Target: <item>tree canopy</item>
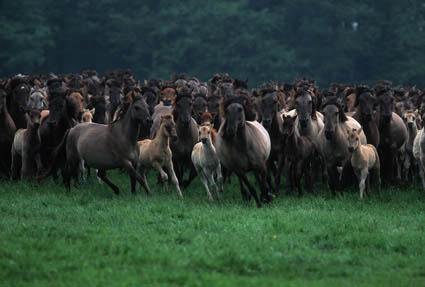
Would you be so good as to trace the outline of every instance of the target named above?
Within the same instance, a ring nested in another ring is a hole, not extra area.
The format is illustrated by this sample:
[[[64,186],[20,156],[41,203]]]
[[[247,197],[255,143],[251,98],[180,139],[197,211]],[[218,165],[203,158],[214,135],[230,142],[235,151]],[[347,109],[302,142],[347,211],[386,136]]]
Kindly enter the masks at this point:
[[[0,2],[0,77],[18,73],[60,73],[77,72],[85,68],[93,68],[101,72],[116,68],[131,68],[140,79],[156,77],[167,78],[174,72],[185,72],[205,80],[216,72],[226,72],[255,84],[267,80],[290,81],[295,78],[304,76],[314,78],[321,84],[333,82],[370,82],[386,78],[396,83],[411,84],[421,84],[425,74],[425,2],[420,1],[370,0],[351,1],[275,0],[216,0],[194,1],[148,0],[142,1],[116,0],[90,1],[17,0]]]

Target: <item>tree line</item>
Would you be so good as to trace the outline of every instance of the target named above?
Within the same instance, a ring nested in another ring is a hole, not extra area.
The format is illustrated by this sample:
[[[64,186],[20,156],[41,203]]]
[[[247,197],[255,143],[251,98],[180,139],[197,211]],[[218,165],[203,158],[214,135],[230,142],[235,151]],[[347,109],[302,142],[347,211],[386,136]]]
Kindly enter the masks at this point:
[[[226,72],[255,84],[268,80],[291,81],[295,78],[304,76],[316,79],[322,86],[334,82],[359,82],[368,83],[387,78],[397,84],[421,84],[425,76],[425,5],[422,1],[370,0],[351,1],[275,0],[216,0],[194,1],[148,0],[140,1],[120,0],[90,1],[16,0],[0,2],[0,77],[18,73],[60,73],[77,72],[85,68],[93,68],[101,72],[117,68],[131,68],[139,78],[169,78],[170,74],[184,72],[207,80],[214,72]]]

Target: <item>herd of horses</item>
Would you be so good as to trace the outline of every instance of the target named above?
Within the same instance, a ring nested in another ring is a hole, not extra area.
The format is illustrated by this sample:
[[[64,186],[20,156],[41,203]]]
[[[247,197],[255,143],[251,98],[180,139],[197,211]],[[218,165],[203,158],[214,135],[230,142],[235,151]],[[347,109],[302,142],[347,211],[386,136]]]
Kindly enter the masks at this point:
[[[222,196],[224,183],[231,181],[231,175],[236,175],[243,200],[255,199],[257,207],[281,194],[282,186],[289,193],[314,192],[316,185],[322,181],[327,182],[330,190],[337,195],[349,185],[358,184],[361,199],[371,191],[370,182],[375,183],[379,192],[382,183],[386,186],[404,183],[416,183],[420,177],[425,190],[425,134],[422,129],[425,116],[425,93],[415,87],[396,87],[387,81],[379,81],[374,86],[343,84],[331,84],[327,89],[319,89],[313,80],[299,79],[290,84],[269,82],[250,90],[246,81],[233,78],[227,74],[216,74],[206,82],[184,75],[174,75],[171,80],[150,79],[140,83],[129,70],[115,70],[100,76],[91,69],[77,74],[55,75],[17,75],[0,81],[0,173],[3,178],[15,180],[20,179],[41,181],[48,176],[61,177],[68,190],[91,176],[91,170],[96,170],[96,176],[118,195],[119,189],[107,176],[107,170],[119,169],[128,173],[133,194],[138,182],[149,195],[151,192],[145,175],[151,168],[158,172],[157,181],[165,190],[170,182],[180,198],[184,197],[182,192],[198,174],[211,201]],[[286,177],[285,184],[280,181]]]

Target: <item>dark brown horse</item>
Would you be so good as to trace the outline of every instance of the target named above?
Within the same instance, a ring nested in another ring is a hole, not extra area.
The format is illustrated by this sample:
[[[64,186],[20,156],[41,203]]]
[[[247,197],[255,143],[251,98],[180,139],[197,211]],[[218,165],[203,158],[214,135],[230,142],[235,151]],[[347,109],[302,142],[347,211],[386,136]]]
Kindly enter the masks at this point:
[[[282,124],[282,120],[280,112],[278,110],[279,105],[277,91],[272,87],[259,90],[259,112],[262,124],[269,134],[271,139],[271,152],[267,162],[268,169],[274,178],[274,192],[279,195],[280,181],[280,177],[283,165],[283,136],[281,128]]]
[[[49,95],[48,99],[49,103],[49,115],[42,121],[39,129],[39,133],[41,144],[40,153],[43,164],[46,167],[51,165],[52,155],[53,151],[61,141],[66,131],[77,124],[80,111],[80,107],[77,101],[73,97],[67,96],[68,92],[64,86],[61,79],[53,79],[48,82],[49,90]]]
[[[393,92],[390,86],[380,86],[376,87],[379,104],[379,112],[380,114],[379,119],[380,141],[378,148],[379,156],[381,160],[382,172],[382,180],[384,184],[386,183],[393,182],[395,177],[399,181],[401,181],[401,164],[398,160],[397,155],[401,150],[404,144],[406,143],[408,135],[407,129],[401,117],[394,112],[394,99]]]
[[[10,152],[13,141],[13,138],[16,131],[16,127],[13,120],[8,111],[6,102],[7,94],[4,88],[4,83],[0,83],[0,175],[8,177],[10,172],[11,158],[11,154]]]
[[[353,117],[355,119],[361,124],[367,140],[367,144],[372,144],[376,148],[379,146],[380,138],[378,123],[379,119],[376,118],[376,106],[378,103],[375,95],[373,90],[365,86],[357,86],[355,94],[355,103],[354,105],[357,109]]]
[[[19,76],[16,76],[10,80],[6,87],[8,95],[7,102],[7,107],[10,114],[17,128],[26,128],[27,124],[27,120],[24,111],[26,109],[30,94],[31,88],[27,78]]]

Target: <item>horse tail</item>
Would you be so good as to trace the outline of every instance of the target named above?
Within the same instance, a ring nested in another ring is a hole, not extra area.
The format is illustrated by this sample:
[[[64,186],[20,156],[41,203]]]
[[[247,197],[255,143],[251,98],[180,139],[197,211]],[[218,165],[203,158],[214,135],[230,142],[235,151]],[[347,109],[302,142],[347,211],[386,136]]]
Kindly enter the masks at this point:
[[[37,181],[40,182],[46,178],[50,176],[56,172],[66,160],[66,144],[68,136],[70,129],[68,129],[65,133],[59,144],[55,148],[52,153],[52,161],[50,165],[47,170],[41,175],[37,177]]]

